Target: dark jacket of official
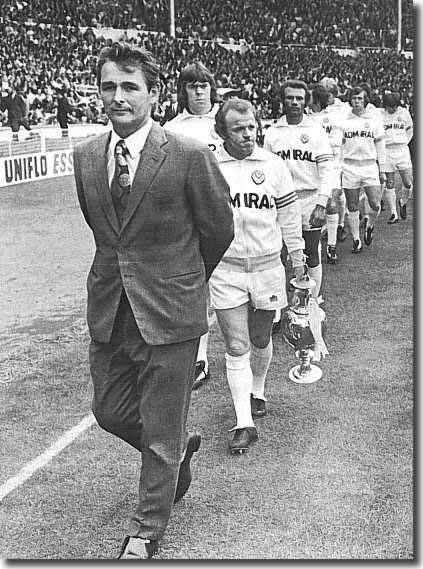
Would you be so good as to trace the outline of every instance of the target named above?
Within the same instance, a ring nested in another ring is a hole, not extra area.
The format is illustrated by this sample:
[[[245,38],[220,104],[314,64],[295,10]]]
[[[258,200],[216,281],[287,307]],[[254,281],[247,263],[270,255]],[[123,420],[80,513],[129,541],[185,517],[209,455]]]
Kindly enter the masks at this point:
[[[24,118],[27,114],[27,110],[26,103],[24,99],[20,94],[16,93],[15,95],[9,95],[1,99],[0,107],[1,111],[8,110],[8,119],[9,125],[13,121],[19,121]]]
[[[92,339],[99,342],[109,342],[123,287],[126,293],[139,329],[148,344],[165,344],[179,342],[198,337],[207,331],[206,282],[233,239],[233,223],[229,197],[229,188],[220,171],[216,160],[208,148],[190,139],[166,132],[154,122],[141,154],[121,228],[114,209],[107,176],[107,155],[110,133],[105,133],[79,144],[74,150],[74,170],[79,202],[86,221],[93,232],[96,248],[95,256],[87,279],[88,299],[87,318]]]

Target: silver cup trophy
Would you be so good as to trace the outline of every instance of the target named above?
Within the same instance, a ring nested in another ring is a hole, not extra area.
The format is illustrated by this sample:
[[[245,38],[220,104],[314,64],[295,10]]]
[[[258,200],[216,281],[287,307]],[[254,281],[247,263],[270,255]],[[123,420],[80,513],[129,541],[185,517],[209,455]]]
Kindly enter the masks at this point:
[[[316,355],[324,357],[328,353],[321,334],[323,325],[324,313],[318,306],[316,301],[311,297],[311,289],[315,285],[315,281],[309,277],[307,264],[303,276],[291,279],[290,284],[293,290],[291,305],[282,315],[281,323],[284,340],[295,349],[295,356],[301,360],[299,364],[291,368],[289,372],[289,379],[296,383],[303,384],[309,384],[317,381],[321,378],[323,373],[320,367],[312,363]]]

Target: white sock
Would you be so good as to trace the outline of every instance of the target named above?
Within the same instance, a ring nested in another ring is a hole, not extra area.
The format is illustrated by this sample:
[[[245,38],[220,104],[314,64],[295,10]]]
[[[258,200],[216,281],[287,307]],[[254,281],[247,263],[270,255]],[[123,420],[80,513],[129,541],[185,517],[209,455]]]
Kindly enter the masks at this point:
[[[281,316],[281,309],[276,309],[275,314],[273,321],[273,323],[277,323],[280,322]]]
[[[201,360],[205,361],[205,373],[207,373],[208,369],[208,360],[207,356],[208,342],[209,333],[207,331],[207,333],[202,336],[201,335],[197,356],[197,361]]]
[[[337,231],[338,222],[339,218],[338,213],[334,213],[336,214],[327,214],[327,232],[328,236],[327,241],[328,245],[334,246],[336,245]]]
[[[267,374],[273,355],[273,344],[271,337],[269,344],[264,348],[259,348],[251,344],[251,367],[253,376],[252,391],[253,396],[262,399],[266,401],[266,397],[264,395],[265,382]]]
[[[346,202],[345,193],[343,192],[339,195],[337,207],[338,205],[338,225],[340,225],[344,228],[344,223],[346,212]]]
[[[252,390],[253,380],[252,372],[250,364],[250,352],[240,356],[232,356],[225,353],[227,378],[235,410],[237,421],[236,428],[241,428],[254,426],[254,422],[251,413],[250,395]]]
[[[350,211],[348,217],[348,221],[350,228],[353,240],[355,240],[359,239],[359,212],[358,209],[355,213]]]
[[[386,186],[384,194],[384,198],[388,206],[391,215],[393,214],[398,217],[397,213],[396,202],[396,197],[395,188],[387,188]]]
[[[315,267],[310,267],[309,270],[309,276],[314,280],[316,284],[311,291],[314,298],[317,299],[319,295],[322,281],[322,265],[320,264]]]

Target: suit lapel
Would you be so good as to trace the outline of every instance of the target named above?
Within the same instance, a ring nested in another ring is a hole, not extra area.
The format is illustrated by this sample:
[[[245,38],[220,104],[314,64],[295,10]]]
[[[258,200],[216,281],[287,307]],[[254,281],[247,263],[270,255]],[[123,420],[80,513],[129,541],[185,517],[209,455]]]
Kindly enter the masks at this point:
[[[163,129],[153,122],[153,124],[142,151],[134,178],[125,212],[121,230],[123,230],[130,220],[135,211],[142,201],[146,192],[150,187],[159,171],[162,164],[167,156],[162,147],[167,141],[165,134]]]
[[[92,152],[94,155],[93,157],[95,182],[94,184],[104,211],[109,222],[117,234],[119,231],[119,224],[113,204],[109,185],[107,167],[107,151],[111,133],[109,132],[104,135],[95,146]]]

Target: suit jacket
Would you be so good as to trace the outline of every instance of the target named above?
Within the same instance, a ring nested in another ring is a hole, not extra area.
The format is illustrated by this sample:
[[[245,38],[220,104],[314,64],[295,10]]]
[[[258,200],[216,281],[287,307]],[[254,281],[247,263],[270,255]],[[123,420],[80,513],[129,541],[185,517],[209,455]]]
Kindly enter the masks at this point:
[[[77,145],[74,152],[74,170],[79,203],[86,220],[93,233],[96,246],[95,256],[87,280],[88,297],[87,318],[92,339],[99,342],[109,342],[123,287],[126,293],[139,329],[148,344],[163,344],[179,342],[198,337],[207,331],[206,282],[233,239],[233,223],[229,197],[229,188],[219,169],[216,159],[207,147],[182,136],[166,132],[158,125],[154,123],[141,153],[121,227],[119,227],[110,192],[107,173],[107,150],[111,133],[105,133]]]
[[[27,115],[27,110],[25,101],[19,93],[14,96],[10,95],[2,99],[0,107],[1,111],[8,110],[8,122],[10,123],[11,121],[20,120]]]

